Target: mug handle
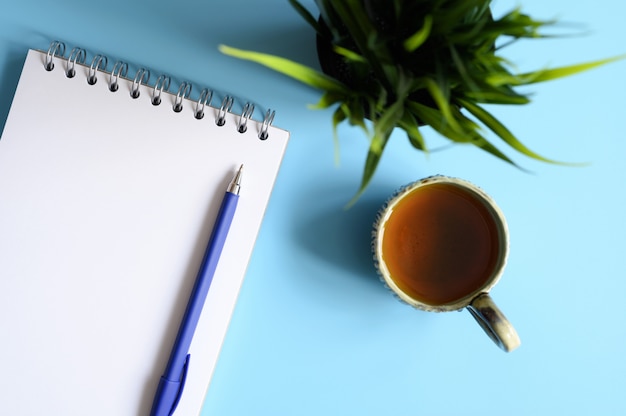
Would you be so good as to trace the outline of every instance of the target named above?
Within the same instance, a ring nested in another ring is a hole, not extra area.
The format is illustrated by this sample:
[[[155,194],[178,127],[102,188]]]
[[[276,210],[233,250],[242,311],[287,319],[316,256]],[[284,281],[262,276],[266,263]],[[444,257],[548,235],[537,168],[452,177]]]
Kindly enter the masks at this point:
[[[471,314],[491,339],[502,349],[506,352],[510,352],[520,346],[521,342],[517,332],[504,315],[495,304],[488,293],[482,293],[474,298],[467,308]]]

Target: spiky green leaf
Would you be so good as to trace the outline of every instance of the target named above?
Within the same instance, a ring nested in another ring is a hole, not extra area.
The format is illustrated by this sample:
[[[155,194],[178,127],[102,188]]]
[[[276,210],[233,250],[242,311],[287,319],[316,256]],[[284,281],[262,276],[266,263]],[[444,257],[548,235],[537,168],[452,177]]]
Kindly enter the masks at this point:
[[[473,101],[488,104],[518,105],[526,104],[530,102],[530,99],[524,95],[518,94],[511,90],[500,89],[496,90],[495,89],[490,91],[470,91],[465,93],[465,97]]]
[[[288,0],[291,5],[300,15],[300,16],[316,30],[316,32],[321,33],[321,29],[317,20],[301,3],[296,0]]]
[[[409,52],[413,52],[423,44],[427,39],[431,32],[433,19],[431,15],[427,15],[424,19],[424,23],[422,27],[404,42],[404,48]]]
[[[440,110],[427,106],[420,103],[411,101],[407,103],[408,109],[413,113],[415,117],[421,120],[425,123],[444,136],[453,141],[459,143],[466,143],[472,140],[472,136],[461,131],[460,127],[455,129],[446,123],[444,114]]]
[[[390,130],[385,136],[372,136],[371,143],[366,159],[360,186],[357,192],[347,205],[351,206],[358,200],[369,184],[380,161],[384,149],[389,139],[391,132]]]
[[[335,164],[338,165],[340,158],[340,151],[338,131],[338,125],[346,119],[347,117],[341,105],[335,111],[332,118],[333,134],[334,150],[335,160]]]
[[[578,64],[571,65],[548,69],[539,70],[516,75],[494,74],[488,77],[489,82],[494,86],[509,85],[516,86],[533,84],[541,82],[549,81],[569,76],[586,71],[626,58],[626,54],[615,57]]]
[[[410,112],[406,111],[398,123],[399,127],[403,129],[406,133],[410,143],[415,148],[421,151],[428,153],[428,149],[425,142],[424,138],[420,131],[419,125],[416,119]]]
[[[344,48],[336,45],[332,48],[336,53],[344,57],[350,61],[355,62],[362,63],[366,63],[366,62],[365,58],[357,53],[346,48]]]
[[[557,161],[544,157],[530,149],[517,139],[515,135],[490,113],[483,108],[467,100],[459,99],[458,102],[473,115],[503,140],[507,144],[517,151],[527,156],[544,162],[553,163],[559,163]]]
[[[450,97],[446,95],[446,92],[433,80],[427,77],[424,81],[427,89],[440,110],[444,120],[450,127],[458,132],[461,130],[456,119],[452,116],[452,112],[450,104]]]
[[[220,45],[219,50],[224,54],[250,61],[255,62],[291,77],[312,87],[327,91],[336,93],[349,94],[349,89],[342,83],[331,77],[313,69],[288,59],[268,54],[234,48],[224,45]]]
[[[322,95],[318,103],[309,105],[309,108],[314,109],[323,109],[328,108],[337,103],[345,101],[345,95],[331,92],[326,92],[322,94]]]

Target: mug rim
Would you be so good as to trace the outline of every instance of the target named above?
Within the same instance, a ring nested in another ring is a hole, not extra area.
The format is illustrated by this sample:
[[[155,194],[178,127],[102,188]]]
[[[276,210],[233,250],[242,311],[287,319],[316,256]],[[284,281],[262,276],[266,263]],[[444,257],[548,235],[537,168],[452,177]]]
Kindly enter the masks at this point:
[[[499,281],[503,273],[508,259],[509,245],[509,234],[507,222],[502,211],[491,196],[475,184],[464,179],[443,175],[435,175],[415,181],[406,185],[393,194],[380,210],[376,219],[373,232],[373,244],[374,258],[377,271],[381,279],[392,292],[402,301],[418,309],[435,312],[455,311],[467,307],[478,295],[489,292]],[[485,283],[475,290],[456,300],[443,304],[433,305],[417,300],[398,287],[391,275],[382,254],[382,243],[385,232],[385,224],[393,212],[393,208],[405,197],[417,188],[431,185],[437,183],[445,183],[452,184],[469,192],[481,202],[493,217],[496,223],[500,245],[497,262],[492,274]]]

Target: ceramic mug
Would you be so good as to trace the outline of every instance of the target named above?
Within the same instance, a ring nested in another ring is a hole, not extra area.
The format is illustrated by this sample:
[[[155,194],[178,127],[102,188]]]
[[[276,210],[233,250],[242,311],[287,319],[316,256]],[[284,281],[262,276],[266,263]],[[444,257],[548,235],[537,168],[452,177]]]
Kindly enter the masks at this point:
[[[435,312],[452,311],[466,308],[495,343],[506,352],[512,351],[520,345],[520,340],[515,330],[490,297],[489,292],[501,277],[507,260],[509,244],[508,228],[503,214],[491,197],[478,187],[465,180],[444,176],[433,176],[413,183],[399,190],[382,208],[374,225],[373,248],[375,263],[382,280],[401,300],[418,309]]]

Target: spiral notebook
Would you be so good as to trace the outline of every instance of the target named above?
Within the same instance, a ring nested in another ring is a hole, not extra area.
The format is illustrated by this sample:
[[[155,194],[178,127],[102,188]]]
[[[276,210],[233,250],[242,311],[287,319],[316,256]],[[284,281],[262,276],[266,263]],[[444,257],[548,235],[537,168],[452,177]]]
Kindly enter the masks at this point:
[[[185,386],[175,415],[196,415],[200,412],[264,213],[288,142],[289,132],[272,126],[273,112],[268,110],[255,119],[254,106],[227,97],[212,97],[219,104],[210,106],[211,90],[192,91],[192,83],[181,82],[177,88],[168,76],[150,77],[147,69],[130,70],[128,63],[107,63],[107,57],[74,49],[66,55],[63,44],[54,42],[48,51],[29,50],[0,142],[0,371],[0,397],[3,415],[147,415],[167,360],[223,195],[237,168],[245,166],[238,207],[194,338]]]

